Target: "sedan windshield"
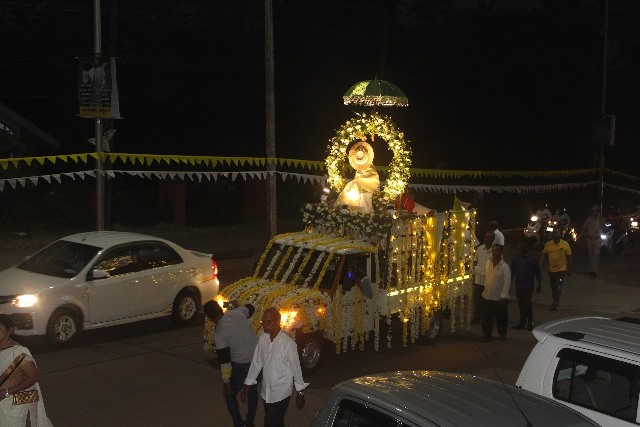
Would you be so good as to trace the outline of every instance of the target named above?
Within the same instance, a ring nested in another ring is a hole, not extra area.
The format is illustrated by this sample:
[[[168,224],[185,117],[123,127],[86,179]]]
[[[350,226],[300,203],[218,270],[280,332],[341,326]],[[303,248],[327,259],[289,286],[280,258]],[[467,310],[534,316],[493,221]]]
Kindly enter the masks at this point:
[[[35,254],[17,266],[17,268],[31,272],[64,278],[70,278],[76,276],[95,256],[101,248],[85,244],[60,240],[48,246]]]

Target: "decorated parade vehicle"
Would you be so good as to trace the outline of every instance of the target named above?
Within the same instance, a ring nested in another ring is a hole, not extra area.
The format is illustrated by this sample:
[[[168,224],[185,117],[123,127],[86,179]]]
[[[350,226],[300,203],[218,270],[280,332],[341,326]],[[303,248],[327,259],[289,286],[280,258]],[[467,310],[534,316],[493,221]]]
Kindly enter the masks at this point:
[[[469,328],[472,287],[470,273],[475,257],[475,245],[469,242],[475,235],[475,210],[465,210],[456,197],[452,211],[438,213],[419,206],[404,197],[410,173],[410,151],[403,135],[389,118],[375,113],[363,114],[346,122],[331,140],[326,160],[328,195],[323,195],[320,203],[306,205],[303,210],[304,231],[276,235],[268,244],[257,263],[253,274],[225,287],[215,298],[225,310],[249,303],[257,309],[251,320],[255,331],[260,333],[262,313],[269,307],[277,307],[281,314],[281,328],[297,342],[303,371],[308,374],[318,369],[325,355],[327,341],[332,343],[337,353],[355,349],[364,350],[367,340],[377,352],[381,345],[392,346],[392,322],[396,319],[402,324],[402,345],[421,339],[433,343],[441,332],[443,312],[449,313],[452,330],[460,326]],[[383,139],[394,156],[388,167],[382,168],[387,178],[382,187],[376,169],[373,165],[374,151],[372,145],[379,144]],[[207,319],[205,327],[205,351],[214,348],[212,323]],[[342,176],[346,158],[355,172],[354,179],[348,180]]]

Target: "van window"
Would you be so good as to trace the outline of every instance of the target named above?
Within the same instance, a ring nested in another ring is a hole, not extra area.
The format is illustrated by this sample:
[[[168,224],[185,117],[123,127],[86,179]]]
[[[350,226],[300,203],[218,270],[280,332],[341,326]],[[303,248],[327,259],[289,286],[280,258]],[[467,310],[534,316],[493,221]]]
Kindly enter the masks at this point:
[[[322,289],[332,289],[333,285],[336,274],[342,260],[342,256],[338,255],[333,257],[327,266],[326,270],[323,277],[322,276],[321,282],[319,287]]]
[[[623,420],[635,422],[638,404],[638,396],[640,385],[640,367],[612,359],[577,350],[564,348],[556,355],[560,360],[554,376],[553,389],[553,396],[558,399],[575,404],[604,413]]]
[[[369,406],[347,399],[343,399],[339,404],[339,409],[332,425],[334,427],[354,427],[358,426],[375,427],[401,427],[410,425],[403,422],[382,412],[376,408]]]
[[[345,265],[342,271],[342,275],[340,281],[343,291],[349,291],[355,285],[360,283],[363,277],[367,276],[367,262],[369,258],[369,254],[354,254],[346,256]]]

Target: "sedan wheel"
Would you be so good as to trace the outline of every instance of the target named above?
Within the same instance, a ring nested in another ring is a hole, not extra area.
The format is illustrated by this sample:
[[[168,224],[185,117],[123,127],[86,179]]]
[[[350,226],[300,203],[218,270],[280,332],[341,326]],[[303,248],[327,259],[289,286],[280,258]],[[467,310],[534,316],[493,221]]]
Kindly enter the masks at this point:
[[[79,321],[76,313],[69,309],[61,309],[53,313],[47,325],[46,336],[49,342],[58,346],[70,343],[79,333]]]
[[[199,305],[199,299],[194,293],[185,291],[179,294],[174,302],[172,318],[175,323],[180,325],[190,323],[195,317],[198,311]]]

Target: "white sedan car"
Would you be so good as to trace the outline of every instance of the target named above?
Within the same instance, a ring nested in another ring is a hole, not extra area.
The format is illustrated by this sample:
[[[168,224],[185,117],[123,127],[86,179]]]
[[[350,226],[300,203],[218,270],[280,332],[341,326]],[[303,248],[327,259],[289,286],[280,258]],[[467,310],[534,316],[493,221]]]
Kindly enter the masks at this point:
[[[193,320],[204,303],[214,298],[219,288],[217,265],[210,255],[185,249],[167,240],[141,234],[109,231],[95,231],[68,236],[56,241],[15,266],[0,272],[0,313],[10,314],[16,322],[16,335],[45,335],[50,342],[57,345],[69,343],[84,329],[91,329],[128,323],[170,315],[177,324],[184,324]]]

